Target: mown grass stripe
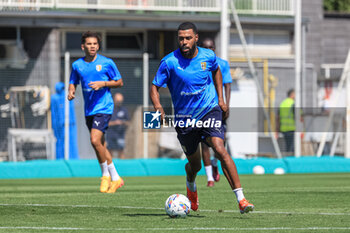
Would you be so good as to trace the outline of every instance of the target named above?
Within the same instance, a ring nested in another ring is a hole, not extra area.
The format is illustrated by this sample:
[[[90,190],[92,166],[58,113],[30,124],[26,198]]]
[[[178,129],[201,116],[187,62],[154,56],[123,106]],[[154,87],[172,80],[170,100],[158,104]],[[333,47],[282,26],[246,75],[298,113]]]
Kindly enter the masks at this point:
[[[41,207],[61,207],[82,208],[109,208],[130,209],[134,209],[155,210],[164,210],[164,208],[149,207],[145,207],[139,206],[140,207],[130,206],[109,206],[87,205],[74,205],[52,204],[16,204],[0,203],[0,206],[20,206]],[[306,215],[323,215],[342,216],[350,216],[350,213],[334,213],[312,212],[299,212],[277,211],[253,211],[252,214],[281,214],[286,215],[284,214]],[[220,212],[233,213],[240,212],[237,210],[220,210],[220,211]],[[218,212],[219,210],[204,210],[199,210],[199,212]]]
[[[277,227],[255,228],[231,228],[209,227],[192,227],[194,228],[187,227],[177,228],[143,228],[142,230],[147,231],[173,231],[178,230],[183,231],[187,230],[206,231],[214,231],[212,230],[221,231],[265,231],[288,230],[303,230],[301,231],[310,230],[350,230],[350,227],[302,227],[298,228],[290,227]],[[59,230],[66,231],[64,230],[71,231],[132,231],[139,230],[141,229],[135,228],[92,228],[70,227],[41,227],[19,226],[0,226],[0,229],[16,229],[39,230]]]

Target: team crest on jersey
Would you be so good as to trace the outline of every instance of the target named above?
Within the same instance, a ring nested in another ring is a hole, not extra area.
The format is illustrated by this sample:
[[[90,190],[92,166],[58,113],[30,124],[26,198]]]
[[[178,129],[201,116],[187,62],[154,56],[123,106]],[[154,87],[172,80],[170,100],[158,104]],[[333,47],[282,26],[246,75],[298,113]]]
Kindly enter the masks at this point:
[[[98,72],[102,70],[102,65],[96,65],[96,69]]]
[[[201,66],[202,70],[206,70],[207,64],[206,62],[201,62]]]

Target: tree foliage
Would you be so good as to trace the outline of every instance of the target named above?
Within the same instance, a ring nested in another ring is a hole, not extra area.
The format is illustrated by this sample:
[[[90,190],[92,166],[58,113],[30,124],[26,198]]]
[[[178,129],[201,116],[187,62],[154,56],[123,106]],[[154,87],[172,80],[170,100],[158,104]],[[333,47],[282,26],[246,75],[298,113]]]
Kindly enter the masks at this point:
[[[350,12],[350,0],[324,0],[324,9],[327,11],[347,12]]]

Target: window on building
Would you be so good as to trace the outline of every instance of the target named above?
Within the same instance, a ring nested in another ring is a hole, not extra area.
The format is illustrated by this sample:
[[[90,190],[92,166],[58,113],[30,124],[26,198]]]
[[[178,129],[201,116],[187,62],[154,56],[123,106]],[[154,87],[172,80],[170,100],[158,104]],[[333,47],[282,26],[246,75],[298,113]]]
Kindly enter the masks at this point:
[[[143,45],[143,33],[139,32],[132,33],[126,32],[104,31],[98,31],[101,37],[102,41],[100,48],[100,53],[110,57],[129,58],[142,57]],[[79,57],[83,55],[81,48],[81,38],[83,31],[62,31],[62,56],[65,51],[70,51],[72,57]]]
[[[66,32],[65,35],[65,46],[66,50],[80,50],[81,46],[81,39],[83,32]],[[102,39],[102,33],[98,33],[101,37]],[[100,50],[102,49],[101,47]]]
[[[74,32],[67,32],[66,35],[66,50],[73,50],[80,49],[81,41],[81,39],[82,33]]]
[[[290,57],[292,54],[292,34],[288,31],[245,31],[245,37],[251,56],[256,57]],[[230,57],[240,57],[244,56],[242,45],[237,31],[232,31],[230,37]]]
[[[106,49],[119,50],[142,50],[142,35],[141,33],[127,34],[121,34],[107,33],[106,38]]]

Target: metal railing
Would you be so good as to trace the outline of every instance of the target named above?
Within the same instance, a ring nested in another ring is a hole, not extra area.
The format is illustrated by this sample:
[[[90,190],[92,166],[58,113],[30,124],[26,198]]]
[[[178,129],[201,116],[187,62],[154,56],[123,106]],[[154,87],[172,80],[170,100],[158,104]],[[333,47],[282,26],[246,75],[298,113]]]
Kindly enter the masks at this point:
[[[40,8],[54,8],[55,6],[55,0],[0,0],[0,10],[3,10],[7,8],[11,8],[17,10],[40,10]]]
[[[235,6],[239,14],[243,14],[264,15],[290,15],[290,16],[294,14],[294,0],[234,0]]]
[[[339,63],[335,64],[322,64],[321,67],[321,73],[324,77],[326,79],[336,78],[339,79],[342,73],[344,68],[344,64],[340,64]]]
[[[154,11],[192,12],[210,12],[219,13],[221,9],[221,0],[0,0],[0,10],[34,10],[38,11],[43,8],[58,9],[85,9],[108,10],[131,10]],[[234,0],[239,14],[256,15],[273,15],[290,16],[294,14],[293,0]]]

